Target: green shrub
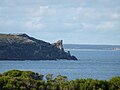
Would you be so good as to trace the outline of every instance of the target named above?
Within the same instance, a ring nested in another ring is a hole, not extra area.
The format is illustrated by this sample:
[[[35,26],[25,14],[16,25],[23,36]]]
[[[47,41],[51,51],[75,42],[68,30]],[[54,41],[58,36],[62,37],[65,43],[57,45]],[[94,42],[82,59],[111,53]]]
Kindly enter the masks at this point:
[[[46,79],[48,80],[43,80],[43,75],[30,71],[11,70],[6,72],[5,72],[2,74],[0,74],[0,90],[120,90],[120,77],[114,77],[108,81],[104,80],[85,79],[68,80],[67,76],[63,76],[59,75],[57,77],[53,78],[52,79],[52,74],[50,74],[46,75]]]

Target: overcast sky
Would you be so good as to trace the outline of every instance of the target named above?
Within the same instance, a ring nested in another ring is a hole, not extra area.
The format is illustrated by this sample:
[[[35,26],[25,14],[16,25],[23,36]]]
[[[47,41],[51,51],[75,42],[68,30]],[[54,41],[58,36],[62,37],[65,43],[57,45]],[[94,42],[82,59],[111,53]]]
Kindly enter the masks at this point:
[[[44,40],[50,42],[54,42],[60,39],[64,40],[64,43],[83,44],[116,44],[120,45],[120,0],[0,0],[0,33],[25,33],[36,38]]]

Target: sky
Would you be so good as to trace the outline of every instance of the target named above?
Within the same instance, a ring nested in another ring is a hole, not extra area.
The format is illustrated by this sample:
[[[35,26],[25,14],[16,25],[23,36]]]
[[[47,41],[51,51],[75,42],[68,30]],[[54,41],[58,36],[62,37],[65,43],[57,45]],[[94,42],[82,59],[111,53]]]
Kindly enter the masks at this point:
[[[120,0],[0,0],[0,33],[25,33],[29,35],[38,39],[46,41],[52,43],[57,41],[58,40],[63,40],[65,44],[95,44],[116,45],[120,45]]]

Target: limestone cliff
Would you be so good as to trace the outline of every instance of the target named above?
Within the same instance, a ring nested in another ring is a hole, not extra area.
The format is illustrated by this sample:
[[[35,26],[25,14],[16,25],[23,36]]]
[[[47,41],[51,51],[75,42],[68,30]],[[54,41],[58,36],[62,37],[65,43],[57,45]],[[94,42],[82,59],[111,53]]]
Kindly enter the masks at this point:
[[[55,47],[59,49],[64,51],[63,44],[63,40],[58,40],[57,42],[53,44]]]
[[[0,34],[0,60],[52,60],[63,59],[72,60],[76,60],[78,59],[74,56],[71,56],[70,53],[65,52],[62,44],[62,40],[59,41],[53,44],[51,44],[47,42],[40,40],[36,39],[25,34]]]

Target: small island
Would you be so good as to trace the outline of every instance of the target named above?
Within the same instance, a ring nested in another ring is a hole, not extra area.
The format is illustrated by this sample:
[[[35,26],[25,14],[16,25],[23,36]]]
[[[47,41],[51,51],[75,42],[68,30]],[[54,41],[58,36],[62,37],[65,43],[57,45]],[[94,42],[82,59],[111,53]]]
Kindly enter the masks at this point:
[[[77,60],[77,58],[76,57],[71,55],[69,51],[67,52],[64,51],[62,40],[60,40],[55,43],[51,44],[47,42],[40,40],[34,38],[29,36],[26,34],[0,34],[0,60],[58,60],[62,59],[71,60]]]

